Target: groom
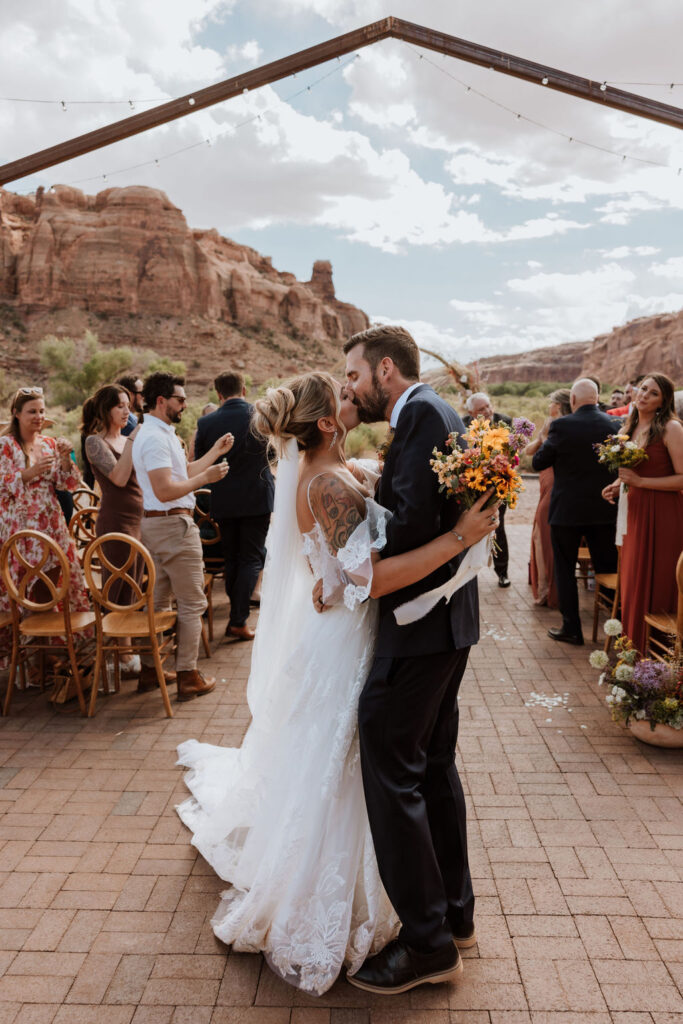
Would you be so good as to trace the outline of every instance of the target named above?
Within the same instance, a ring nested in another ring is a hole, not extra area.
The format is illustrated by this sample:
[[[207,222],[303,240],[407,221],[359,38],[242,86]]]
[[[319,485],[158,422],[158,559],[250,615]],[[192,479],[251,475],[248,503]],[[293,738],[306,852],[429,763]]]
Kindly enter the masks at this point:
[[[448,604],[441,601],[427,616],[412,624],[398,626],[392,612],[399,605],[449,580],[463,555],[417,584],[381,598],[379,627],[374,660],[359,702],[359,726],[363,780],[370,824],[382,881],[402,924],[400,935],[347,980],[361,989],[396,994],[424,983],[450,979],[463,969],[458,949],[476,943],[473,920],[474,900],[467,851],[465,798],[454,761],[458,726],[458,692],[471,647],[479,638],[478,590],[475,579],[456,592]],[[439,491],[438,479],[429,465],[435,447],[443,450],[448,433],[465,429],[457,413],[427,385],[419,382],[419,351],[411,335],[402,327],[378,326],[352,336],[345,345],[347,388],[364,423],[387,419],[393,432],[379,486],[377,501],[392,512],[383,558],[416,548],[453,527],[462,509]]]

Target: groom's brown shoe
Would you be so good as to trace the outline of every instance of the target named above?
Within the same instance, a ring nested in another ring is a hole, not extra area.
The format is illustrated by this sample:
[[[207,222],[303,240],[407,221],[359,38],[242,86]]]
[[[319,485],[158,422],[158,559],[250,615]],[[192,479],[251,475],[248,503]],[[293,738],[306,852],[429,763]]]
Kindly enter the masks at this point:
[[[397,938],[391,942],[378,954],[368,959],[354,975],[347,975],[347,981],[352,985],[363,990],[380,994],[399,994],[423,984],[432,984],[453,980],[464,968],[457,948],[451,943],[434,952],[423,954],[413,949]]]

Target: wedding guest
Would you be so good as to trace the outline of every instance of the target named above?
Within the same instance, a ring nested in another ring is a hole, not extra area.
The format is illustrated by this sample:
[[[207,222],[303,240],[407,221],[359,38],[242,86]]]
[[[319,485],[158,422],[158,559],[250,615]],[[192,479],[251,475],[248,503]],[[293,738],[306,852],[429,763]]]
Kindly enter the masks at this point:
[[[559,609],[562,615],[562,626],[548,630],[548,634],[553,640],[579,645],[584,643],[579,611],[578,594],[575,573],[577,557],[582,538],[587,542],[596,574],[616,572],[617,558],[615,542],[616,509],[606,504],[601,497],[604,487],[613,481],[613,475],[598,461],[593,448],[593,443],[602,442],[614,429],[614,421],[598,409],[598,390],[593,380],[582,378],[573,384],[570,394],[571,414],[557,418],[549,425],[547,438],[533,457],[533,467],[538,471],[553,467],[554,479],[549,508],[549,517]]]
[[[68,560],[70,572],[69,602],[72,611],[88,611],[90,606],[81,567],[56,495],[56,490],[73,490],[81,484],[81,474],[71,457],[71,442],[63,438],[54,439],[41,433],[45,423],[45,405],[42,387],[22,387],[15,393],[10,406],[11,418],[0,439],[0,545],[17,532],[24,529],[38,530],[50,536],[59,546]],[[59,564],[51,557],[43,568],[47,576],[57,578]],[[43,601],[49,598],[48,589],[38,582],[32,591],[37,600]],[[39,549],[33,541],[26,541],[26,553],[29,560],[37,557]],[[4,588],[0,588],[0,612],[9,611],[9,598]]]
[[[665,374],[653,373],[644,378],[634,399],[632,410],[621,431],[646,452],[648,458],[631,469],[619,469],[619,482],[605,488],[603,495],[612,503],[618,495],[621,481],[628,486],[626,534],[623,539],[621,566],[622,623],[626,634],[644,655],[645,631],[644,615],[649,612],[676,612],[678,595],[675,574],[676,563],[683,547],[683,427],[674,410],[674,384]]]
[[[198,650],[201,637],[201,617],[207,606],[204,590],[202,549],[199,530],[193,520],[194,491],[223,478],[229,469],[224,461],[214,464],[232,448],[233,438],[230,434],[220,437],[202,458],[188,463],[181,443],[174,428],[181,420],[186,403],[183,377],[157,371],[146,379],[143,388],[145,417],[133,445],[133,464],[143,497],[142,541],[152,555],[156,569],[155,610],[165,610],[170,606],[171,594],[175,596],[177,607],[177,637],[176,664],[178,701],[186,701],[211,692],[215,686],[215,678],[205,678],[197,668]],[[152,656],[144,654],[139,690],[151,689],[158,684]]]
[[[506,588],[510,586],[510,581],[508,577],[509,555],[508,543],[505,530],[505,519],[506,505],[501,505],[499,509],[499,524],[494,536],[495,542],[493,553],[493,566],[497,576],[499,587]],[[511,417],[494,411],[491,400],[485,392],[477,392],[467,397],[466,404],[467,414],[463,418],[463,422],[468,428],[473,419],[482,418],[489,420],[492,426],[502,422],[511,428],[512,424]]]
[[[628,382],[624,389],[623,404],[618,407],[606,410],[610,416],[626,417],[632,409],[632,402],[640,384],[644,377],[641,375]]]
[[[117,380],[115,383],[125,389],[129,396],[130,402],[130,409],[127,423],[121,432],[124,436],[129,436],[135,429],[143,412],[143,383],[141,379],[132,375],[127,375]]]
[[[552,608],[558,608],[558,599],[554,576],[554,565],[549,518],[550,501],[554,479],[554,471],[551,465],[539,471],[539,480],[540,494],[532,528],[531,551],[529,566],[529,581],[532,588],[534,603]],[[565,416],[571,414],[570,391],[566,388],[557,390],[549,395],[548,416],[541,429],[537,438],[530,443],[525,450],[525,455],[534,455],[546,440],[551,423],[560,416]]]
[[[210,514],[220,528],[225,571],[225,590],[230,602],[230,611],[225,637],[251,642],[255,634],[247,622],[250,609],[250,600],[265,561],[265,541],[273,505],[274,484],[268,461],[266,441],[251,430],[253,407],[247,400],[244,378],[238,372],[223,372],[215,379],[214,385],[221,403],[219,409],[199,421],[196,440],[196,455],[202,457],[219,438],[229,432],[236,439],[229,458],[230,474],[211,486]]]
[[[111,533],[123,533],[141,541],[142,494],[132,466],[133,440],[139,429],[139,424],[127,438],[122,435],[128,422],[130,409],[128,392],[120,386],[104,385],[84,404],[81,430],[84,441],[84,454],[100,489],[101,497],[95,531],[98,537]],[[108,541],[103,548],[104,556],[115,566],[123,566],[130,550],[122,541]],[[119,580],[108,591],[108,598],[118,605],[130,604],[135,596],[130,585]],[[140,666],[137,654],[120,659],[124,674],[139,673]],[[127,570],[130,576],[139,581],[142,573],[142,564],[139,560]],[[110,575],[104,567],[102,572],[103,584]]]
[[[624,392],[622,388],[614,388],[611,393],[609,406],[607,410],[609,412],[623,406],[624,402]]]

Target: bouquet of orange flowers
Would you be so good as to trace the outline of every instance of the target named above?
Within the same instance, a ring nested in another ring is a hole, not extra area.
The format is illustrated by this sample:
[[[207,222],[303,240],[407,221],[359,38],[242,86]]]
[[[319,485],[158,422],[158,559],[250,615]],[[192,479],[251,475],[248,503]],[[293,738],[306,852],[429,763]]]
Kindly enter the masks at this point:
[[[435,448],[430,463],[440,482],[440,490],[458,498],[466,507],[470,508],[483,492],[493,489],[490,504],[500,502],[511,508],[515,507],[518,495],[523,486],[519,470],[519,453],[530,441],[534,431],[534,424],[524,418],[513,419],[512,428],[503,423],[493,425],[486,419],[478,418],[473,420],[463,437],[468,447],[462,450],[458,445],[459,433],[451,433],[446,442],[446,451],[440,451]]]

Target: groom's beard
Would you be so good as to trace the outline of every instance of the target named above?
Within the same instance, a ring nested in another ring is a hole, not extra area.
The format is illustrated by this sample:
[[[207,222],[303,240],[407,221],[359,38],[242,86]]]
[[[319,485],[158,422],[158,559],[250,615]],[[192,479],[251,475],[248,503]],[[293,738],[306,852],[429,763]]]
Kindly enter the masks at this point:
[[[362,397],[362,398],[355,393],[353,401],[358,411],[359,417],[361,423],[372,423],[381,421],[385,419],[389,401],[389,396],[383,392],[374,372],[372,378],[372,388],[370,394]]]

